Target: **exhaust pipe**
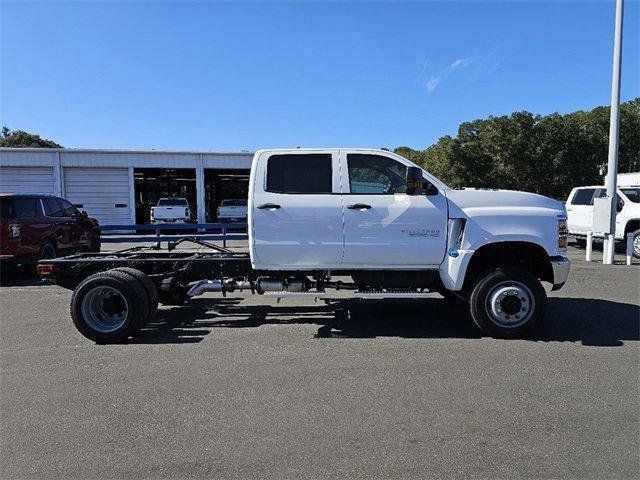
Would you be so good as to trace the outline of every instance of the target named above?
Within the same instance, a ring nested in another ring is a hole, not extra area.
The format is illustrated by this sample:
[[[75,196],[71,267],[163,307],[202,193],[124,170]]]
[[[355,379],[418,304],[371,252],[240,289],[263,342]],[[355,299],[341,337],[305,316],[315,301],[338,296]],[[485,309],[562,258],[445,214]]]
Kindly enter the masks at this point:
[[[192,286],[187,293],[187,297],[192,297],[200,295],[206,292],[223,292],[223,283],[219,280],[201,280]]]
[[[233,292],[236,290],[253,289],[252,281],[244,280],[227,279],[223,281],[219,280],[201,280],[192,286],[187,293],[188,297],[198,296],[206,292],[222,292],[223,296],[227,292]]]

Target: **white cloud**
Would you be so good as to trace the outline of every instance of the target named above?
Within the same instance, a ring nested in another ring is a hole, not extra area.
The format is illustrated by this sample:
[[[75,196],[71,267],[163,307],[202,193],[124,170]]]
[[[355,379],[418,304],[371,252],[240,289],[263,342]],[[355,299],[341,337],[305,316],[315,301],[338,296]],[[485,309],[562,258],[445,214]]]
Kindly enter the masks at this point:
[[[460,58],[453,61],[449,66],[445,68],[436,75],[433,75],[426,84],[426,88],[428,93],[432,93],[451,73],[458,69],[464,68],[473,62],[470,58]]]
[[[449,67],[449,70],[454,70],[458,68],[463,68],[470,64],[471,63],[471,59],[467,58],[460,58],[462,59],[457,59],[453,62],[451,64]]]
[[[434,91],[440,82],[440,78],[438,77],[431,77],[429,81],[427,82],[426,87],[428,92],[430,93]]]

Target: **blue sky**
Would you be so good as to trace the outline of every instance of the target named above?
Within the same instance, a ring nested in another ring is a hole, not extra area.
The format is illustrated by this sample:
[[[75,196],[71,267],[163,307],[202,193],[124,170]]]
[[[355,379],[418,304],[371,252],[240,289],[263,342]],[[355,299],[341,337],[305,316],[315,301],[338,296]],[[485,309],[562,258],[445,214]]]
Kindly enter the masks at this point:
[[[577,2],[285,2],[281,3],[159,2],[56,3],[8,2],[0,3],[1,29],[1,123],[13,129],[25,129],[57,141],[67,147],[202,150],[252,150],[265,147],[313,146],[410,147],[424,148],[446,134],[455,134],[460,122],[522,109],[538,113],[567,112],[609,103],[614,5],[611,1]],[[622,100],[640,96],[639,57],[640,3],[626,0]]]

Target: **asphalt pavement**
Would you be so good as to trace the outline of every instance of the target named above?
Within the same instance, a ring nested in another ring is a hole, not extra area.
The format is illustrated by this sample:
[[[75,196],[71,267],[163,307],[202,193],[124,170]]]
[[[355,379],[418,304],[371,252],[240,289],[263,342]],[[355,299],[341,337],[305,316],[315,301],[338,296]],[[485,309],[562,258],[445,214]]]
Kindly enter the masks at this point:
[[[156,318],[133,342],[117,345],[97,345],[83,338],[73,327],[68,314],[70,291],[22,278],[4,278],[0,293],[0,477],[5,478],[231,478],[236,479],[351,478],[640,478],[640,266],[606,266],[582,261],[583,251],[569,249],[575,261],[568,285],[558,292],[551,292],[546,322],[530,340],[498,340],[480,336],[464,311],[452,309],[439,296],[418,301],[372,301],[364,305],[339,304],[335,307],[307,300],[284,300],[276,305],[261,297],[219,298],[212,294],[196,299],[191,307],[161,307]],[[328,339],[317,335],[324,324],[334,327]]]

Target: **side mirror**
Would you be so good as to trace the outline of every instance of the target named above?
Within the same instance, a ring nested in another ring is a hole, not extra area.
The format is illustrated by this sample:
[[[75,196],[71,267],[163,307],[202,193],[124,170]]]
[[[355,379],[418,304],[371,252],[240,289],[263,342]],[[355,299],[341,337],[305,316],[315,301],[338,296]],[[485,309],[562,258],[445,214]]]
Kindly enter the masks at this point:
[[[424,179],[422,171],[419,167],[408,167],[406,175],[406,193],[409,195],[438,195],[438,190],[435,186]]]
[[[81,211],[80,214],[80,216],[84,218],[88,218],[88,213],[85,211]]]
[[[624,202],[620,197],[616,197],[617,201],[616,204],[616,208],[617,212],[621,212],[624,206]]]
[[[422,170],[417,167],[408,167],[406,174],[406,193],[409,195],[420,195],[424,194],[424,180],[422,174]]]

